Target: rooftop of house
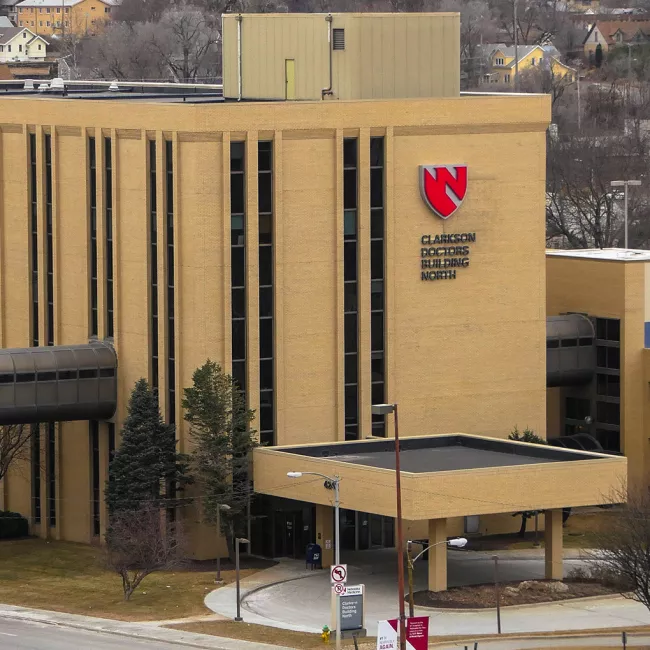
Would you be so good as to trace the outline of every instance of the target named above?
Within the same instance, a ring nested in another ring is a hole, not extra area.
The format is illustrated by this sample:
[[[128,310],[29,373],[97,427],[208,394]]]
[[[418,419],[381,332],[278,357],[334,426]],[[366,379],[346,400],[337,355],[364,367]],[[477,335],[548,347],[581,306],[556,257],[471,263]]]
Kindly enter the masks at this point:
[[[611,20],[599,20],[595,22],[584,41],[590,36],[592,32],[596,29],[602,34],[608,44],[612,45],[616,43],[615,35],[620,32],[623,36],[624,41],[627,42],[635,39],[639,34],[650,35],[650,20],[646,19],[639,20],[631,19],[615,19]]]
[[[560,57],[560,52],[552,44],[542,45],[533,44],[535,45],[517,45],[517,55],[519,63],[536,49],[541,48],[544,52],[544,56]],[[493,56],[495,52],[499,51],[503,53],[505,58],[512,58],[511,63],[505,63],[505,67],[514,67],[515,63],[515,49],[514,45],[508,46],[504,43],[497,43],[493,44],[487,44],[483,45],[483,51],[490,56]]]
[[[28,43],[39,37],[30,30],[23,27],[9,27],[7,28],[0,26],[0,45],[4,45],[8,43],[17,36],[23,32],[27,32],[27,37],[23,40]]]
[[[550,257],[563,257],[612,261],[637,262],[646,262],[650,261],[650,251],[646,250],[642,250],[619,248],[605,248],[603,249],[586,249],[572,250],[548,249],[545,254]]]
[[[22,0],[22,1],[15,3],[17,7],[72,7],[84,1],[85,0]],[[115,6],[119,4],[120,0],[99,0],[108,5]]]

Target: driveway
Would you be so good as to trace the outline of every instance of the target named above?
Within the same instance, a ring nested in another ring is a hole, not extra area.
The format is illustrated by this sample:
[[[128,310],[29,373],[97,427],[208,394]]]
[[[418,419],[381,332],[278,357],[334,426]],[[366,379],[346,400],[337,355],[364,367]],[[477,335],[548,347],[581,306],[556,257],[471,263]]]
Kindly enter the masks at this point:
[[[325,570],[307,574],[302,563],[289,561],[254,576],[256,583],[243,586],[243,618],[249,622],[317,633],[325,624],[330,625],[330,593],[329,575]],[[620,597],[607,597],[596,599],[504,608],[502,612],[502,632],[595,629],[650,624],[650,614],[644,606]],[[394,549],[347,553],[342,560],[348,564],[348,584],[364,584],[366,591],[366,627],[370,635],[376,635],[377,621],[396,617],[398,605],[397,596],[396,559]],[[490,634],[496,632],[495,610],[476,611],[422,610],[416,607],[416,615],[429,615],[431,635],[472,634]],[[454,586],[491,582],[493,578],[493,554],[450,550],[448,557],[449,585]],[[544,577],[543,550],[499,552],[500,580],[505,581]],[[215,612],[234,617],[234,589],[226,587],[213,591],[206,599],[206,605]],[[427,563],[417,562],[415,573],[415,590],[425,589],[427,582]],[[583,563],[578,557],[565,558],[565,573]]]

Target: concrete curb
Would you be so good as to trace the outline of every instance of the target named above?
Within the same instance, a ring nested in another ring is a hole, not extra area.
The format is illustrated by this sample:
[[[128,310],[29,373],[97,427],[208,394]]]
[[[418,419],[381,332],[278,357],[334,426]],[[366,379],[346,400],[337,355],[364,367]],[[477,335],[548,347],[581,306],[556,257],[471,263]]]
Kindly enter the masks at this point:
[[[160,627],[145,623],[131,623],[113,620],[88,617],[77,615],[5,605],[0,607],[0,619],[4,618],[24,622],[30,622],[132,638],[162,643],[169,643],[194,648],[213,650],[280,650],[280,646],[228,638],[182,631],[164,627]],[[132,629],[137,626],[146,626],[142,629]]]
[[[521,609],[527,609],[535,607],[542,607],[550,605],[562,605],[572,603],[581,603],[600,600],[622,599],[625,597],[621,594],[612,594],[608,596],[604,595],[591,596],[576,598],[570,598],[562,600],[551,601],[547,601],[536,603],[530,603],[518,605],[501,605],[500,610],[515,611]],[[461,613],[472,613],[495,612],[497,607],[475,608],[437,608],[419,605],[416,604],[416,608],[441,614],[448,612]]]

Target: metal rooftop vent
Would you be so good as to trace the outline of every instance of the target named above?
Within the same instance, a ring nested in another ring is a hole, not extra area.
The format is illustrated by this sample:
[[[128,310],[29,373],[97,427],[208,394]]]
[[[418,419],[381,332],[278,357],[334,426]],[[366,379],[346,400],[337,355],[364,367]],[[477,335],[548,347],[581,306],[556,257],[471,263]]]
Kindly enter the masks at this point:
[[[345,50],[345,30],[342,28],[333,28],[333,50]]]

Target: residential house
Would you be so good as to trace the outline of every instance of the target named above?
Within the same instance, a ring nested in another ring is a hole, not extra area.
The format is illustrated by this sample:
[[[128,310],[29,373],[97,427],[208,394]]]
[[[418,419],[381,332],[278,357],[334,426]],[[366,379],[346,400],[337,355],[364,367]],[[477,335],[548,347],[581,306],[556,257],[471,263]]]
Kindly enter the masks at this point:
[[[20,0],[0,0],[0,15],[8,18],[12,22],[12,26],[16,24],[16,18],[17,14],[16,10],[16,6]]]
[[[67,32],[78,34],[92,34],[101,30],[103,25],[112,18],[112,12],[119,2],[118,0],[24,0],[17,5],[17,24],[21,27],[27,27],[39,35],[63,35]]]
[[[527,70],[537,67],[550,68],[553,74],[563,78],[569,74],[571,82],[575,79],[576,71],[559,60],[560,53],[553,45],[521,45],[517,47],[518,66],[515,60],[515,47],[501,43],[484,45],[483,50],[488,60],[488,72],[484,75],[482,83],[489,83],[514,86],[516,72],[522,73]]]
[[[615,20],[597,20],[591,27],[583,43],[584,57],[593,62],[596,51],[600,45],[604,56],[612,47],[650,42],[650,19],[621,19],[620,17]]]
[[[45,59],[47,55],[47,50],[48,42],[40,36],[25,28],[15,27],[0,29],[0,63],[4,63],[16,60]]]
[[[565,0],[566,9],[569,11],[584,12],[590,11],[595,12],[599,11],[601,6],[601,0]]]

